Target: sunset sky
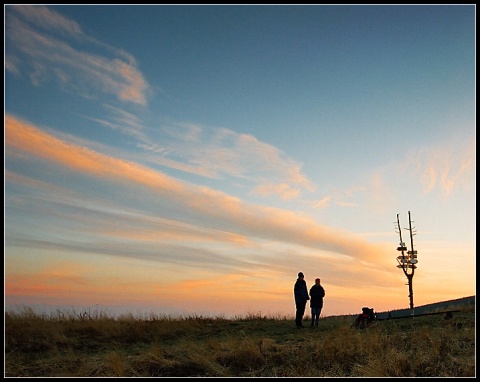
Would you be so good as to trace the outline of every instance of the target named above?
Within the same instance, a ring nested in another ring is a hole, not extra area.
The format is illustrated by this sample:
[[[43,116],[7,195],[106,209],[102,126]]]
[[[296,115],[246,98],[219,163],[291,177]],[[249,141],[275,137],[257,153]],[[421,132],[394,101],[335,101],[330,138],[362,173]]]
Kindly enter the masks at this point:
[[[256,314],[294,316],[293,286],[300,270],[304,273],[309,288],[319,276],[326,291],[322,315],[355,314],[368,305],[378,312],[409,307],[407,279],[397,264],[399,237],[395,225],[399,213],[403,239],[410,248],[408,211],[411,215],[418,261],[413,280],[414,306],[476,295],[476,208],[475,5],[423,6],[254,6],[146,6],[5,5],[4,200],[4,289],[6,310],[28,307],[41,311],[93,308],[112,313],[233,316]]]

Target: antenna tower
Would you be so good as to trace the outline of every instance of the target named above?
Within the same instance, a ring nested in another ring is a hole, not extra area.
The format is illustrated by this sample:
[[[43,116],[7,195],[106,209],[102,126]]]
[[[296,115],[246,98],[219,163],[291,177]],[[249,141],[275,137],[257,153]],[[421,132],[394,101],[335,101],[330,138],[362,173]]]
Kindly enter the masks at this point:
[[[417,268],[416,264],[418,263],[417,256],[417,252],[414,248],[413,237],[416,233],[412,227],[412,221],[410,215],[410,211],[408,211],[409,219],[409,228],[405,229],[409,231],[410,239],[410,246],[411,250],[408,249],[402,238],[402,233],[399,218],[399,213],[397,216],[396,228],[400,237],[400,243],[396,250],[401,252],[401,255],[397,256],[397,261],[398,263],[397,268],[401,268],[408,280],[410,307],[413,315],[414,304],[413,301],[413,278],[416,267]]]

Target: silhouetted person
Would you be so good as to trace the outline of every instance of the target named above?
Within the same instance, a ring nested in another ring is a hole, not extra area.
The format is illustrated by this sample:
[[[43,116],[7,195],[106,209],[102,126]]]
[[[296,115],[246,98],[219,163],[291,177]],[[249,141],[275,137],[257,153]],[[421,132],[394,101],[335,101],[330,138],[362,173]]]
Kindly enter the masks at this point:
[[[376,318],[376,316],[373,308],[363,307],[362,310],[362,314],[358,315],[357,317],[351,326],[351,328],[364,329],[370,326],[375,322]]]
[[[309,293],[311,298],[310,300],[311,314],[312,316],[311,327],[314,327],[314,323],[318,327],[319,320],[321,311],[323,307],[323,299],[325,296],[325,292],[324,288],[320,285],[320,278],[316,278],[315,283],[310,289]]]
[[[294,294],[296,309],[296,313],[295,322],[297,328],[304,328],[302,321],[306,306],[307,301],[310,299],[309,297],[306,283],[304,279],[304,275],[302,272],[298,272],[298,278],[294,286]]]

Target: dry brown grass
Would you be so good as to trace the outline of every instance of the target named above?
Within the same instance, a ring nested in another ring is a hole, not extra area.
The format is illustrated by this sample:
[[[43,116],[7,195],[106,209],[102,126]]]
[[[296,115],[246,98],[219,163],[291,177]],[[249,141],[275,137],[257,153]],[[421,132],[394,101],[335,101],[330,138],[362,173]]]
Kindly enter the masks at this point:
[[[250,314],[243,318],[227,319],[223,318],[191,317],[177,318],[152,316],[145,318],[137,318],[131,315],[114,318],[95,312],[58,312],[54,315],[37,315],[27,308],[22,313],[5,313],[5,377],[268,377],[475,377],[475,306],[466,306],[449,321],[438,315],[376,322],[372,327],[362,330],[349,329],[355,316],[323,317],[318,328],[295,329],[293,317],[268,317]]]

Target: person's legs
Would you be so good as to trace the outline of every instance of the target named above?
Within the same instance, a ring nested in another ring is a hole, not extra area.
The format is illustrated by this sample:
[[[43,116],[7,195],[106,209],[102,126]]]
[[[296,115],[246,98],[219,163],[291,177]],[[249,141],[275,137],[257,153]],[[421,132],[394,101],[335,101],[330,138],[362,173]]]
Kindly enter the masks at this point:
[[[302,324],[304,314],[305,314],[306,305],[307,301],[305,301],[302,305],[300,317],[300,324],[303,328],[303,322]]]
[[[318,326],[320,308],[313,308],[311,309],[312,313],[312,319],[311,326],[313,327],[316,322],[316,326]]]
[[[299,304],[297,302],[296,306],[296,310],[295,321],[297,327],[299,327],[301,325],[300,308]]]
[[[321,308],[318,308],[316,314],[316,326],[318,327],[319,320],[321,311]]]
[[[302,320],[305,312],[306,302],[302,303],[301,302],[296,304],[296,320],[295,318],[296,326],[299,327],[303,327]]]

